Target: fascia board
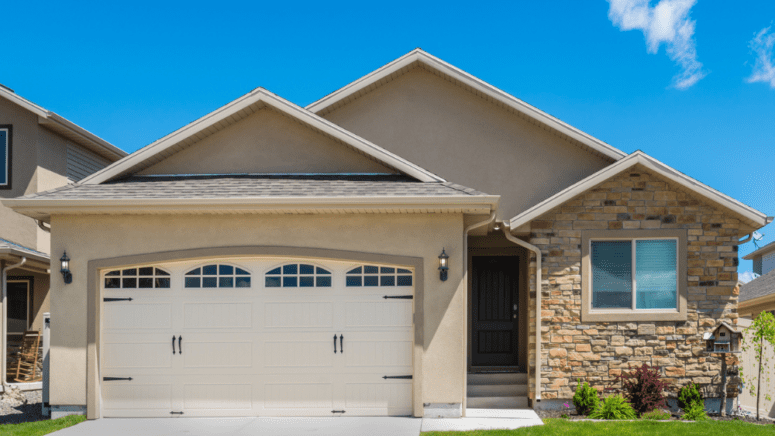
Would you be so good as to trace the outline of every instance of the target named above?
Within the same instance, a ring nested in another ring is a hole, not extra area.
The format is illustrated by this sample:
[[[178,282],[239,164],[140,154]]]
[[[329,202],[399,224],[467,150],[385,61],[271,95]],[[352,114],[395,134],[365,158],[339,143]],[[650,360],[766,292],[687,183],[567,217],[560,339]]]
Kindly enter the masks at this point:
[[[15,93],[0,87],[0,95],[10,101],[40,117],[47,118],[49,113],[48,111],[41,107],[27,100]]]
[[[535,120],[547,125],[610,158],[616,160],[624,158],[628,154],[560,120],[472,75],[421,50],[417,49],[402,57],[330,94],[306,107],[310,111],[318,113],[330,106],[398,71],[414,62],[420,62],[434,69],[454,78],[464,84]]]
[[[5,255],[12,256],[20,258],[25,257],[31,260],[46,264],[49,264],[51,258],[42,256],[22,250],[17,249],[9,247],[0,247],[0,255]]]
[[[260,88],[244,96],[158,140],[108,167],[81,180],[80,184],[100,184],[144,161],[198,132],[218,123],[251,105],[262,102],[266,105],[282,112],[293,118],[298,119],[338,139],[388,165],[394,167],[423,182],[444,182],[445,180],[373,144],[318,116],[295,105],[266,90]]]
[[[751,253],[743,257],[744,260],[753,260],[754,258],[768,254],[771,252],[775,251],[775,243],[770,243],[762,247]]]
[[[691,178],[641,152],[638,151],[607,167],[553,196],[511,219],[510,224],[511,228],[516,228],[537,218],[554,208],[635,165],[640,164],[660,175],[672,181],[741,215],[762,226],[768,224],[772,219],[766,215]]]
[[[739,302],[738,305],[740,308],[753,306],[766,303],[775,303],[775,291],[774,289],[772,293],[754,298]]]
[[[113,145],[101,138],[85,129],[53,112],[49,112],[49,116],[44,120],[44,124],[48,122],[52,122],[71,132],[82,140],[88,142],[101,151],[103,155],[107,155],[111,159],[120,159],[128,155],[128,153],[121,149]]]

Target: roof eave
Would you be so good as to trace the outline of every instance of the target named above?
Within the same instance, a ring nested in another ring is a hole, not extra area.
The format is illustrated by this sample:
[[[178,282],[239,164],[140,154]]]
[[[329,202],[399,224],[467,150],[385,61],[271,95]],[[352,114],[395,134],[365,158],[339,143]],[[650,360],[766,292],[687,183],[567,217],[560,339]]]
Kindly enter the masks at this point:
[[[15,257],[20,259],[25,257],[30,260],[46,264],[50,263],[50,257],[42,254],[38,254],[19,249],[12,247],[4,246],[0,248],[0,255],[9,256]]]
[[[748,260],[752,260],[756,257],[760,257],[775,251],[775,243],[770,243],[743,257],[743,259]]]

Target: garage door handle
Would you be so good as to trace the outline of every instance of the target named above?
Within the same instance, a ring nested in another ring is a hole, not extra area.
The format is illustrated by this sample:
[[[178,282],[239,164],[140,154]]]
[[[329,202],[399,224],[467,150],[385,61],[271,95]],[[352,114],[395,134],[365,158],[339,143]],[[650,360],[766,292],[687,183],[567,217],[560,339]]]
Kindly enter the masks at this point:
[[[334,352],[336,355],[337,351],[337,337],[336,333],[333,337]]]
[[[182,335],[178,337],[178,344],[179,354],[183,355],[182,354]]]
[[[343,353],[343,335],[340,335],[340,353],[344,354]]]
[[[175,347],[175,342],[176,338],[173,334],[172,341],[172,345],[173,355],[176,354]]]

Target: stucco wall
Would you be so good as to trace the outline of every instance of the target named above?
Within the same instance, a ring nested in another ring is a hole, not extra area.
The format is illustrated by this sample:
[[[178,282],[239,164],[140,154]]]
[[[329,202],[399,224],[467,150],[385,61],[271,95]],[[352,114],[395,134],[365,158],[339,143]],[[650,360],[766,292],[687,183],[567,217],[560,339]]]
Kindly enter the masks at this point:
[[[660,367],[665,380],[677,388],[692,381],[716,393],[720,390],[720,361],[717,356],[705,354],[702,334],[715,328],[720,319],[735,325],[737,321],[737,276],[738,254],[736,245],[739,222],[680,190],[667,181],[648,173],[645,168],[634,167],[554,209],[533,222],[530,242],[540,248],[543,254],[542,323],[542,395],[544,399],[571,398],[578,378],[600,389],[612,383],[618,374],[642,363]],[[633,230],[685,230],[688,245],[686,259],[679,257],[679,280],[687,281],[686,320],[659,321],[653,320],[629,321],[623,317],[607,322],[586,320],[582,311],[583,298],[582,243],[585,232],[614,231],[630,237]],[[535,335],[535,261],[531,265],[531,338]],[[531,340],[530,372],[534,373],[535,343]],[[681,277],[680,262],[686,260],[685,276]],[[736,385],[730,382],[729,393],[734,397]],[[531,393],[536,388],[530,377]]]
[[[464,337],[463,311],[465,294],[461,276],[463,215],[318,215],[274,216],[255,215],[197,216],[52,216],[52,247],[55,254],[66,250],[71,258],[72,284],[64,285],[61,280],[52,280],[51,311],[56,323],[52,331],[51,403],[55,405],[86,405],[87,315],[87,261],[130,255],[198,248],[238,246],[282,246],[324,248],[418,257],[424,258],[424,354],[421,372],[423,397],[415,399],[415,403],[460,403],[463,397],[464,363]],[[450,256],[450,274],[448,282],[440,282],[437,272],[438,256],[443,246]]]
[[[610,161],[586,151],[579,146],[450,82],[421,68],[417,68],[322,116],[333,122],[450,181],[488,193],[502,195],[498,215],[500,219],[507,219],[608,165]]]
[[[360,172],[392,173],[396,170],[391,170],[360,153],[311,128],[276,111],[269,109],[262,109],[224,130],[214,134],[146,169],[138,174],[210,174],[255,173],[337,173]]]

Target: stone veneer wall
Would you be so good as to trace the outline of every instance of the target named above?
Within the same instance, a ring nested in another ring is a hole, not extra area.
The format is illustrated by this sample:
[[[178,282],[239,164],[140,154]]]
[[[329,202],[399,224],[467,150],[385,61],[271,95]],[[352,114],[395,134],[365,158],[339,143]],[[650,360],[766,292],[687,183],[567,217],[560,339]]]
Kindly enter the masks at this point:
[[[601,390],[609,386],[617,374],[644,363],[660,367],[665,380],[675,386],[681,386],[691,381],[703,385],[708,393],[720,393],[720,358],[704,353],[703,333],[712,330],[719,320],[737,323],[737,277],[738,253],[736,245],[739,221],[724,214],[651,174],[644,168],[637,166],[603,183],[533,221],[529,242],[540,248],[543,254],[542,325],[542,399],[571,398],[578,378]],[[606,230],[611,229],[688,229],[688,282],[687,321],[653,322],[581,322],[581,239],[583,230]],[[530,393],[534,396],[535,332],[535,260],[533,256],[530,266]],[[736,397],[737,387],[730,379],[729,394]]]

